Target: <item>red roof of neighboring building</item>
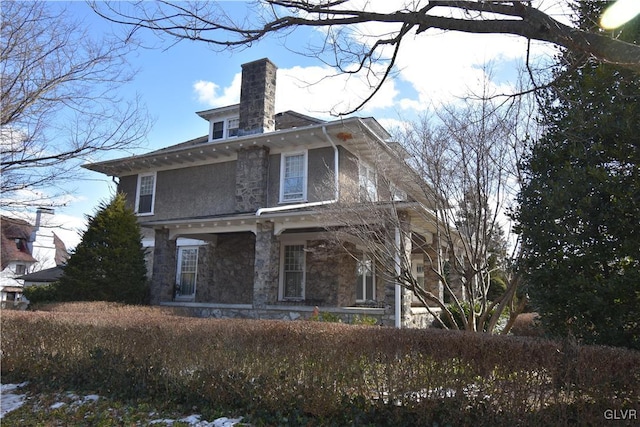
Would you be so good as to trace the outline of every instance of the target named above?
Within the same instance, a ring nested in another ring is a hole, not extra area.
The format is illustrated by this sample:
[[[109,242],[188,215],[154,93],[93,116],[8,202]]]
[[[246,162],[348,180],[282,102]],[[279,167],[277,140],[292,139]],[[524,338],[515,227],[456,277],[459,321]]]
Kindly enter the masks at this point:
[[[33,263],[37,261],[31,254],[28,243],[33,227],[27,221],[1,216],[0,217],[1,239],[1,254],[0,252],[2,270],[4,270],[10,262],[18,262]]]

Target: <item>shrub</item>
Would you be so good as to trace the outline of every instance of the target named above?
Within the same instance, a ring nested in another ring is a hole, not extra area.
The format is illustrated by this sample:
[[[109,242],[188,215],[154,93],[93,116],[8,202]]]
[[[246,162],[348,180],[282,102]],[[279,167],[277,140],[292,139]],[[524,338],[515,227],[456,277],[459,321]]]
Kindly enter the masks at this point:
[[[99,391],[123,398],[155,399],[166,404],[197,406],[205,411],[228,410],[245,416],[252,425],[470,425],[479,426],[601,424],[604,410],[623,410],[637,407],[640,394],[640,353],[625,349],[561,344],[550,340],[488,335],[460,331],[375,328],[334,323],[187,318],[168,308],[133,306],[105,302],[60,304],[44,307],[50,311],[2,312],[2,381],[24,381],[57,390]]]
[[[462,306],[462,311],[454,304],[450,304],[447,306],[451,313],[455,322],[459,329],[464,329],[463,315],[467,320],[469,315],[471,306],[468,302],[464,302],[460,305]],[[482,327],[477,329],[487,333],[487,330],[491,317],[495,311],[495,308],[489,312]],[[506,308],[501,315],[497,327],[499,330],[505,324],[509,314]],[[455,329],[454,326],[448,318],[444,314],[440,314],[440,319],[447,328]],[[480,303],[478,302],[475,306],[475,311],[480,312]]]
[[[24,296],[29,300],[31,304],[36,304],[48,302],[52,302],[59,301],[59,297],[58,286],[57,282],[49,284],[25,287],[23,291]]]

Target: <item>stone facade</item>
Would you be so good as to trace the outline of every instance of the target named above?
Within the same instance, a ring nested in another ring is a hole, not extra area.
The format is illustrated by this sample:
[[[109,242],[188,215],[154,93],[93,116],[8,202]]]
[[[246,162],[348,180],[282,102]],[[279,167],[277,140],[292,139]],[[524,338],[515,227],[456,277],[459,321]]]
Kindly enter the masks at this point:
[[[275,106],[276,74],[277,68],[272,62],[265,58],[242,65],[242,77],[240,101],[239,122],[239,135],[246,135],[258,133],[270,132],[275,130]]]
[[[355,270],[355,260],[343,251],[339,251],[333,246],[322,240],[307,241],[306,254],[306,279],[305,294],[306,298],[311,304],[321,306],[330,306],[351,305],[355,304],[355,286],[349,287],[348,284],[353,282]]]
[[[262,207],[266,206],[267,200],[267,190],[269,153],[269,149],[265,147],[253,147],[239,150],[236,165],[236,212],[246,212],[255,211]]]
[[[278,299],[278,288],[279,266],[280,247],[278,239],[274,234],[274,223],[269,221],[257,224],[257,232],[255,242],[255,253],[253,295],[253,306],[257,308],[262,308],[269,304],[275,303]]]
[[[252,298],[255,237],[252,233],[246,233],[229,233],[214,235],[205,245],[199,246],[198,257],[198,271],[195,301],[205,303],[214,301],[218,303],[231,304],[251,304]]]
[[[177,250],[176,245],[176,240],[169,239],[169,229],[160,229],[155,231],[155,240],[153,269],[151,289],[151,304],[157,305],[161,302],[172,301],[174,294],[174,288],[176,281]]]

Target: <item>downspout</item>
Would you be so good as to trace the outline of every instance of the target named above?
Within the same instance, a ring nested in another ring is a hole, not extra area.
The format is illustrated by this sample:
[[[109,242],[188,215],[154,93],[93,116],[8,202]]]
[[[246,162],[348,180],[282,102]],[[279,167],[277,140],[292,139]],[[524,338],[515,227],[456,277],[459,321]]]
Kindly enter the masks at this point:
[[[398,280],[396,280],[395,289],[395,327],[399,329],[402,327],[401,321],[401,314],[402,309],[401,304],[401,287]],[[395,244],[396,248],[395,255],[395,264],[396,275],[399,279],[401,273],[400,268],[400,229],[396,225],[395,230]]]
[[[322,130],[328,142],[332,145],[334,152],[334,184],[335,190],[333,199],[316,202],[307,202],[303,203],[261,208],[256,211],[256,216],[258,217],[265,213],[275,212],[309,207],[320,206],[336,203],[339,198],[339,152],[335,143],[326,130],[326,126],[322,126]]]
[[[334,149],[334,186],[335,190],[334,201],[338,202],[339,196],[339,152],[337,147],[335,143],[331,137],[328,133],[325,126],[323,126],[322,129],[325,136]]]

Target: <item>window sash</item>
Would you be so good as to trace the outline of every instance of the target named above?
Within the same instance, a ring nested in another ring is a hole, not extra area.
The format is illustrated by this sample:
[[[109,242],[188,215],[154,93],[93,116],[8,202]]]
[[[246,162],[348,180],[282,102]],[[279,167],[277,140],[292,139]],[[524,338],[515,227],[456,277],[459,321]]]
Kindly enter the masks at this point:
[[[292,201],[300,201],[305,199],[306,193],[306,153],[297,153],[295,154],[287,154],[283,155],[281,191],[281,201],[285,202]]]
[[[369,166],[363,163],[360,163],[359,174],[359,181],[361,193],[364,198],[369,201],[377,201],[377,194],[376,175],[374,170]]]
[[[283,299],[303,299],[304,295],[305,263],[305,258],[304,245],[285,245],[283,252]]]
[[[356,270],[356,300],[358,301],[375,300],[375,271],[373,261],[369,255],[365,254],[357,261]]]
[[[239,121],[238,117],[233,119],[229,119],[227,122],[227,136],[230,137],[234,137],[238,136],[239,126]]]
[[[214,122],[212,125],[211,134],[211,139],[213,140],[218,139],[222,139],[224,136],[224,124],[223,120],[218,122]]]
[[[142,175],[139,177],[138,200],[137,213],[140,214],[153,213],[153,203],[155,187],[155,175]]]
[[[197,268],[198,248],[179,248],[179,267],[177,281],[177,288],[176,297],[193,297],[195,294],[197,274]]]

